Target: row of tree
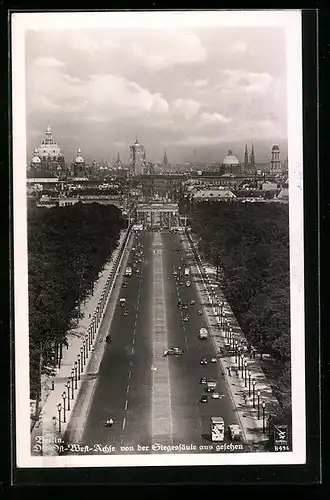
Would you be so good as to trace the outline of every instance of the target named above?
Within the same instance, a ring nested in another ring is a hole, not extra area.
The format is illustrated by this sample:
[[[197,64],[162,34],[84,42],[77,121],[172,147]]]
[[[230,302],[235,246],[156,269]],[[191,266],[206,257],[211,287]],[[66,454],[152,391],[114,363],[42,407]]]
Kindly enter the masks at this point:
[[[80,311],[79,305],[93,290],[94,283],[107,260],[118,244],[119,234],[123,226],[120,210],[111,205],[90,204],[86,206],[78,202],[75,206],[59,208],[36,208],[28,210],[28,263],[29,311],[30,371],[31,399],[38,399],[40,392],[40,376],[45,373],[51,374],[61,355],[62,346],[66,344],[66,334],[79,317]]]
[[[280,368],[277,377],[281,382],[283,388],[290,386],[290,287],[289,264],[289,223],[288,204],[245,204],[220,202],[216,204],[201,203],[195,209],[190,222],[193,232],[200,236],[200,249],[214,265],[221,267],[223,290],[248,341],[262,354],[269,353]]]

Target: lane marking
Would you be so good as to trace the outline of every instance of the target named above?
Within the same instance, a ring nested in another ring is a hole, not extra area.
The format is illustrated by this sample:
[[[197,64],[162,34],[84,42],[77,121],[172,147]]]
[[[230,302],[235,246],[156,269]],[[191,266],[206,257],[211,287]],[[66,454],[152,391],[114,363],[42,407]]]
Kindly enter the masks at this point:
[[[124,431],[126,422],[126,417],[124,417],[123,422],[122,428]]]
[[[131,352],[133,355],[134,351],[134,347],[132,347]]]
[[[129,390],[130,387],[128,383],[127,387],[127,391],[126,391],[128,394]]]
[[[125,405],[125,410],[127,410],[128,404],[128,400],[126,400]]]
[[[132,343],[133,341],[133,346],[135,343],[135,338],[133,338]]]

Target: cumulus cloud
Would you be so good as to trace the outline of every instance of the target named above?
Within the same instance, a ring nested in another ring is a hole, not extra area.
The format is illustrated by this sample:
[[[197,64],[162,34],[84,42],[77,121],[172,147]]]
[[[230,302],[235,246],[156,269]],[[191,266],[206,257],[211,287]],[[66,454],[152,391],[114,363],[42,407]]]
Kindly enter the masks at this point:
[[[96,51],[99,50],[99,43],[92,36],[88,35],[81,31],[73,30],[71,40],[71,46],[73,50],[86,52],[91,55]]]
[[[273,77],[267,72],[259,73],[246,71],[241,69],[235,70],[225,69],[221,71],[225,78],[221,83],[216,85],[215,89],[225,93],[259,93],[261,94],[267,92],[273,81]]]
[[[81,111],[91,121],[110,121],[117,118],[139,116],[143,113],[154,115],[162,115],[168,112],[169,106],[165,98],[160,93],[152,93],[138,84],[121,76],[110,74],[93,75],[86,81],[58,72],[56,77],[48,72],[35,75],[32,87],[34,92],[30,97],[31,106],[41,109],[45,107],[50,109],[49,96],[51,96],[54,112],[57,108],[62,114]]]
[[[205,60],[207,53],[198,36],[192,33],[181,33],[173,31],[170,32],[166,31],[162,32],[160,31],[153,35],[153,43],[147,35],[143,40],[131,43],[131,54],[134,60],[139,62],[143,66],[156,70],[160,70],[172,66],[190,64]]]
[[[57,68],[65,66],[65,65],[66,64],[61,61],[50,56],[46,56],[48,57],[40,57],[36,59],[35,58],[34,64],[36,67],[51,68]]]
[[[225,124],[230,123],[231,119],[219,113],[212,113],[204,112],[206,113],[202,113],[199,119],[198,124],[199,126],[203,126],[219,124]]]
[[[185,99],[179,98],[174,101],[173,106],[174,110],[176,113],[184,115],[184,117],[188,120],[195,116],[199,111],[202,105],[200,102],[193,99]]]

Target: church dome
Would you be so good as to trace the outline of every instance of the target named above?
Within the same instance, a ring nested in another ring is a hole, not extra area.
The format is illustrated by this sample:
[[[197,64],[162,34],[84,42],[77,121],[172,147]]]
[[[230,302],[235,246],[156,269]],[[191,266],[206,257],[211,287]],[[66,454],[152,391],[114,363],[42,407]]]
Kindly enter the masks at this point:
[[[229,155],[225,157],[223,161],[223,165],[239,165],[239,161],[237,157],[233,155],[231,150],[229,150],[228,154]]]
[[[75,160],[75,163],[84,163],[85,161],[81,154],[82,153],[80,148],[79,150],[78,148],[77,152],[77,156]]]
[[[41,160],[38,155],[38,151],[36,148],[34,151],[34,155],[32,159],[32,163],[40,163],[41,161]]]

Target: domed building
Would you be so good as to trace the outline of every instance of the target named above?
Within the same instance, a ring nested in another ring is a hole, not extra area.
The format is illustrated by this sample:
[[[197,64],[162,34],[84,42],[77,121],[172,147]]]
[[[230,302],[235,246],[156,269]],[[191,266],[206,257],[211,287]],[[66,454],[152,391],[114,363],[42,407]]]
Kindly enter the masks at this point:
[[[82,155],[82,151],[79,147],[77,151],[77,155],[73,163],[72,168],[72,172],[74,177],[84,177],[86,174],[86,165],[85,160]]]
[[[34,155],[30,163],[29,175],[39,177],[59,177],[64,172],[65,166],[64,156],[57,142],[53,139],[52,130],[49,125],[46,130],[46,137],[34,151]]]
[[[224,172],[224,174],[236,174],[240,173],[240,163],[237,157],[233,155],[231,150],[229,150],[228,154],[223,160],[222,165]]]

